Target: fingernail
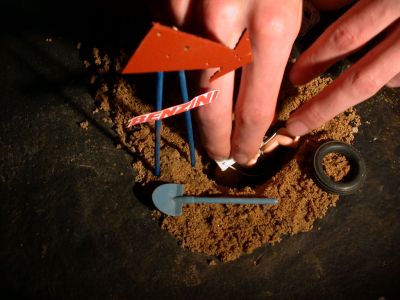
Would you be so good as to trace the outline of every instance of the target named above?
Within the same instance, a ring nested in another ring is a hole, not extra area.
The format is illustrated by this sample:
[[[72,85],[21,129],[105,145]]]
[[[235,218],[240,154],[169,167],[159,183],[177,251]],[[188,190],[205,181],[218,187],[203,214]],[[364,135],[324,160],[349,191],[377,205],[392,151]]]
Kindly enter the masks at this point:
[[[234,154],[234,158],[238,164],[245,166],[250,166],[255,165],[260,155],[258,152],[255,157],[249,159],[249,158],[247,155],[240,153],[237,154]]]
[[[252,159],[246,163],[246,166],[250,166],[248,167],[255,165],[257,162],[259,155],[257,155],[257,157]]]
[[[298,120],[290,120],[290,118],[287,122],[286,127],[287,130],[290,135],[295,136],[301,136],[309,132],[309,130],[307,126],[302,122]]]
[[[241,165],[245,165],[249,160],[248,156],[242,153],[236,153],[232,155],[234,156],[233,157],[237,163]]]

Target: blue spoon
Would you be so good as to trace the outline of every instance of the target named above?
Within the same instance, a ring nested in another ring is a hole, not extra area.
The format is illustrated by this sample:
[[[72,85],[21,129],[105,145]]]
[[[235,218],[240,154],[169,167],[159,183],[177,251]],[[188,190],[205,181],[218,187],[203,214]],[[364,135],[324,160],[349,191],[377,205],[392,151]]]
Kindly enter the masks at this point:
[[[182,208],[184,204],[200,203],[217,204],[215,203],[226,204],[267,204],[271,205],[278,204],[278,199],[258,198],[223,198],[205,197],[183,196],[184,192],[184,185],[180,184],[172,184],[165,184],[161,185],[155,189],[152,195],[153,202],[158,209],[162,212],[168,215],[173,216],[178,216],[182,214]]]

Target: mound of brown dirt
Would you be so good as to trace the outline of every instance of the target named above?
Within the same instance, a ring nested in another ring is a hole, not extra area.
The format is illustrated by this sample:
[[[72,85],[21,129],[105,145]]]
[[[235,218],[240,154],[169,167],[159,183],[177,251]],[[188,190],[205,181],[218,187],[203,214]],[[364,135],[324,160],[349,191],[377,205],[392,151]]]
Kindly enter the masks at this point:
[[[339,199],[337,195],[327,193],[319,188],[312,179],[307,158],[322,143],[329,140],[338,140],[351,143],[360,123],[360,119],[354,109],[350,109],[310,134],[301,138],[298,148],[293,158],[274,175],[261,184],[236,188],[231,188],[217,184],[212,175],[215,165],[200,149],[196,154],[197,163],[195,168],[191,167],[185,132],[179,129],[185,126],[179,126],[180,118],[171,118],[164,122],[162,133],[161,158],[161,176],[156,178],[153,174],[154,148],[154,124],[141,124],[130,129],[126,128],[127,120],[132,116],[154,111],[153,107],[135,96],[134,84],[117,74],[120,69],[120,57],[112,58],[95,49],[93,62],[86,61],[85,65],[92,71],[92,83],[96,88],[96,100],[99,108],[109,112],[119,138],[120,146],[127,148],[133,154],[134,160],[133,166],[137,173],[135,180],[142,197],[150,197],[153,188],[160,182],[171,182],[184,184],[186,195],[238,195],[275,198],[279,198],[279,205],[273,206],[251,205],[212,205],[198,204],[185,206],[183,215],[178,217],[168,217],[157,212],[153,213],[160,221],[161,227],[175,236],[181,246],[193,251],[219,257],[222,261],[234,260],[244,253],[250,253],[264,244],[279,242],[284,235],[290,235],[311,230],[315,221],[325,215],[329,207],[334,206]],[[294,87],[286,83],[282,90],[278,107],[278,120],[286,120],[290,113],[321,90],[331,82],[331,78],[318,78],[303,86]],[[337,180],[344,176],[345,162],[340,161],[342,168],[333,163],[325,163],[326,173]]]

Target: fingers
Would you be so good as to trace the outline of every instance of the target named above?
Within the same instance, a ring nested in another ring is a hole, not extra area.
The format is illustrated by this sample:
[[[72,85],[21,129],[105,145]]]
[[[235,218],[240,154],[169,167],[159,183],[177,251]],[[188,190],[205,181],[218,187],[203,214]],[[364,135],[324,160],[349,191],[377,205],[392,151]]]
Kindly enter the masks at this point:
[[[259,1],[257,7],[252,7],[252,13],[248,17],[249,21],[247,25],[252,45],[253,63],[247,66],[243,70],[241,84],[237,103],[235,109],[235,126],[231,143],[232,147],[231,154],[239,164],[248,165],[254,163],[266,131],[274,117],[276,102],[285,67],[295,38],[300,26],[301,12],[301,1],[292,1],[286,6],[269,1]]]
[[[400,1],[396,0],[388,0],[372,1],[364,0],[356,3],[353,7],[334,23],[318,38],[314,44],[301,55],[293,67],[290,73],[290,79],[295,84],[303,84],[320,74],[333,64],[361,47],[367,42],[394,22],[400,15]]]
[[[287,130],[293,136],[305,134],[321,125],[349,107],[361,102],[372,96],[383,86],[392,79],[396,77],[400,69],[400,23],[398,23],[385,39],[353,66],[341,75],[335,81],[319,94],[294,113],[287,122]]]
[[[232,130],[232,110],[234,79],[234,72],[229,73],[209,83],[209,79],[216,70],[206,70],[201,73],[200,85],[202,92],[215,89],[220,90],[217,100],[212,105],[203,107],[197,110],[197,117],[198,125],[203,145],[210,157],[216,160],[222,160],[230,157],[231,147],[230,143]],[[235,0],[223,1],[224,2],[212,0],[213,1],[203,1],[204,26],[210,37],[233,49],[244,30],[242,1]]]

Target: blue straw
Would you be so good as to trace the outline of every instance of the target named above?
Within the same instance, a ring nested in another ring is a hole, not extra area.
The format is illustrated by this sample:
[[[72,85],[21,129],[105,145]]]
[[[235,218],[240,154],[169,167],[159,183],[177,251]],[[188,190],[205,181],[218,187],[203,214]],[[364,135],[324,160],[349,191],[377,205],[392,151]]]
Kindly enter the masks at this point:
[[[193,166],[194,168],[196,163],[195,158],[195,150],[193,133],[191,117],[190,111],[186,111],[185,114],[187,133],[189,145],[190,155],[192,168]],[[184,103],[188,102],[189,100],[186,81],[185,72],[183,71],[179,71],[179,75],[181,91],[182,98]]]
[[[155,122],[156,137],[155,138],[155,176],[160,176],[160,153],[161,131],[161,120],[159,120]],[[160,111],[162,109],[163,93],[163,89],[164,73],[162,72],[158,72],[157,75],[157,80],[156,101],[156,111]]]

